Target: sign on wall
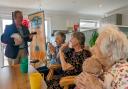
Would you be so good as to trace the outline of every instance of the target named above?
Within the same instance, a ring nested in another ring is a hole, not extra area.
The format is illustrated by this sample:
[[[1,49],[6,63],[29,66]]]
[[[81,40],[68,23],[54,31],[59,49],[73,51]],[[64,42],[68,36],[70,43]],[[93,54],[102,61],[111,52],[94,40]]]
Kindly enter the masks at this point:
[[[30,21],[30,32],[37,32],[36,36],[35,34],[34,36],[30,46],[30,59],[36,59],[41,60],[45,59],[46,55],[46,51],[45,46],[46,48],[45,43],[45,34],[44,19],[44,12],[42,11],[40,12],[39,12],[29,15],[28,17]]]

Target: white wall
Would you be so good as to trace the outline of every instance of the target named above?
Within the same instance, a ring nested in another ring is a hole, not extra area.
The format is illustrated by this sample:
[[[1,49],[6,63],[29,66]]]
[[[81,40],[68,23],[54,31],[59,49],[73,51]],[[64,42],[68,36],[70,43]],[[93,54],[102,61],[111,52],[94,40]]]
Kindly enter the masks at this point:
[[[123,25],[128,26],[128,14],[123,14],[122,23]]]
[[[71,27],[72,26],[76,23],[80,23],[79,22],[80,19],[93,20],[98,20],[102,18],[99,16],[84,15],[77,14],[73,13],[75,14],[68,13],[58,12],[54,13],[56,12],[51,13],[47,13],[46,11],[45,15],[47,19],[47,17],[50,18],[51,18],[51,30],[67,30],[67,27]]]
[[[52,30],[65,30],[68,29],[66,28],[70,26],[70,27],[74,25],[72,24],[79,23],[79,19],[81,18],[89,20],[98,20],[102,17],[98,16],[85,15],[81,15],[77,13],[66,12],[58,11],[45,11],[45,18],[49,20],[51,25],[51,28],[49,28],[51,34]],[[0,8],[0,16],[3,20],[3,18],[6,19],[10,19],[12,18],[11,13],[16,10],[18,9],[19,10],[23,11],[24,17],[27,17],[27,15],[34,12],[38,11],[40,10],[35,9],[37,10],[33,9],[35,10],[31,9],[17,8],[1,7]]]
[[[125,6],[117,9],[116,9],[105,14],[109,15],[107,16],[114,14],[118,14],[119,13],[123,15],[122,18],[122,25],[124,25],[128,26],[128,5]]]
[[[48,41],[50,41],[51,36],[51,32],[53,32],[53,30],[67,30],[67,27],[73,27],[74,24],[78,23],[79,24],[80,19],[91,20],[99,20],[102,18],[99,16],[94,16],[88,15],[84,15],[74,14],[76,13],[72,14],[70,13],[56,12],[45,12],[45,18],[50,18],[51,28],[49,30],[51,31],[48,31],[49,37],[48,36]]]
[[[45,18],[47,19],[48,18],[50,22],[51,26],[51,29],[50,27],[48,32],[49,36],[48,41],[50,41],[51,34],[53,31],[54,30],[67,30],[67,27],[73,27],[74,24],[78,23],[79,24],[80,19],[93,20],[99,20],[102,18],[100,16],[96,16],[86,15],[82,15],[74,13],[68,13],[64,12],[66,13],[59,11],[61,12],[53,11],[55,12],[51,11],[52,12],[48,11],[45,11]]]
[[[77,23],[79,24],[80,19],[93,20],[98,20],[102,18],[99,16],[86,15],[82,15],[77,13],[66,12],[58,11],[44,11],[45,13],[45,19],[48,20],[48,30],[47,32],[49,37],[48,41],[50,39],[51,35],[51,34],[53,31],[54,30],[67,30],[67,27],[73,27],[73,25]],[[20,8],[13,8],[5,7],[1,7],[0,10],[0,18],[3,19],[11,19],[12,17],[12,15],[11,15],[13,11],[18,10],[16,9],[23,11],[24,17],[27,17],[27,15],[37,11],[39,10],[26,9]]]

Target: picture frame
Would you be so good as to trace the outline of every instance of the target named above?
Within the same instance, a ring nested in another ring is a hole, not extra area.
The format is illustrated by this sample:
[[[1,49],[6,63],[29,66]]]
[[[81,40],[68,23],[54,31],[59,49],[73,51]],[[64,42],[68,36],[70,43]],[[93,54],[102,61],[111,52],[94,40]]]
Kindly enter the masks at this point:
[[[34,32],[38,33],[34,35],[30,46],[30,59],[35,60],[35,59],[38,60],[42,60],[46,58],[46,39],[45,32],[44,17],[44,11],[39,11],[41,12],[38,12],[28,15],[28,18],[30,22],[30,31],[31,33]]]

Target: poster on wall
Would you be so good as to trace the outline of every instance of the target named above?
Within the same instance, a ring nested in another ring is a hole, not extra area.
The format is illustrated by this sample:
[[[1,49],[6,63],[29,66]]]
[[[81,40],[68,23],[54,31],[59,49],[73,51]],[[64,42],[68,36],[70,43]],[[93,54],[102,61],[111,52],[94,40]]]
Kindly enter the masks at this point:
[[[45,43],[45,34],[44,19],[44,12],[42,11],[40,12],[36,12],[38,13],[31,14],[28,16],[30,23],[30,32],[36,32],[37,34],[33,36],[33,39],[30,46],[30,59],[35,60],[41,60],[45,59],[46,55],[46,51],[45,46],[46,48]]]

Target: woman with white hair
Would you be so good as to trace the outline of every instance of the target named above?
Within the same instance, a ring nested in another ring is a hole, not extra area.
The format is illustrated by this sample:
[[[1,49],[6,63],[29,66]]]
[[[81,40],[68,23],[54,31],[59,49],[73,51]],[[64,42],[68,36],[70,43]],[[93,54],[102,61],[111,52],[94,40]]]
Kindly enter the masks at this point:
[[[91,83],[92,85],[88,85],[89,81],[86,82],[87,78],[84,71],[86,71],[85,68],[84,62],[83,67],[83,73],[80,74],[76,79],[76,84],[78,89],[91,89],[87,87],[91,86],[95,86],[93,88],[92,87],[90,88],[92,89],[128,89],[128,64],[127,60],[128,56],[128,41],[126,35],[120,31],[119,30],[115,25],[109,25],[111,24],[103,26],[99,30],[99,36],[96,41],[96,43],[93,48],[93,54],[97,57],[95,58],[101,59],[97,62],[100,63],[102,65],[103,75],[104,76],[103,79],[101,79],[98,75],[97,80],[97,81],[101,80],[103,81],[100,83],[104,86],[100,88],[97,88],[95,87],[97,85],[94,85],[96,83]]]

